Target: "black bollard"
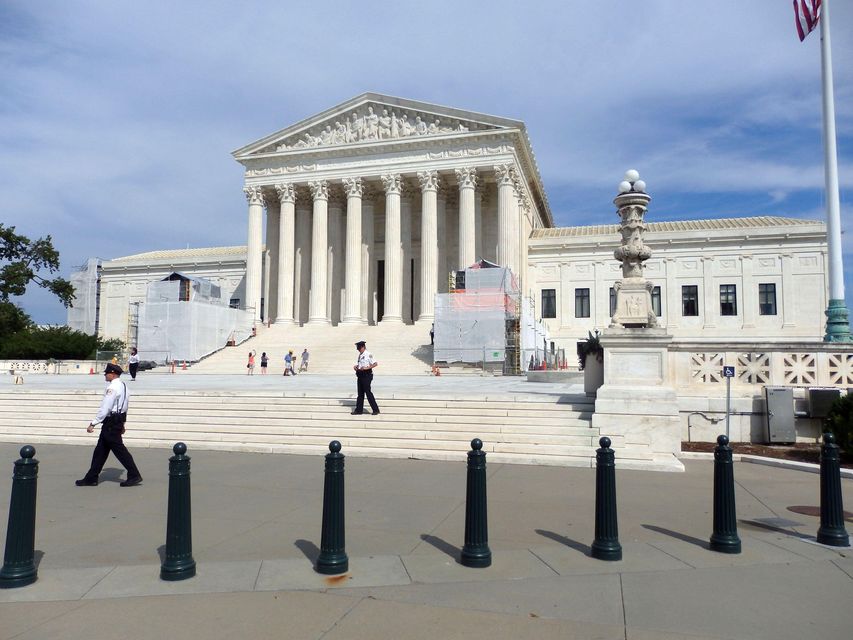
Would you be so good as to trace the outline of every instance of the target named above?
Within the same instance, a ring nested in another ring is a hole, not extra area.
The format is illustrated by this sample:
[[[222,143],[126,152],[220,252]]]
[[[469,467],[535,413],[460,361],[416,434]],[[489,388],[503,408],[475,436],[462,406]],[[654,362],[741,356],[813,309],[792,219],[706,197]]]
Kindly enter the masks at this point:
[[[169,459],[169,485],[165,559],[161,566],[160,579],[168,581],[177,581],[187,579],[196,575],[196,564],[192,554],[191,499],[190,470],[190,457],[186,455],[187,446],[180,441],[173,446],[174,455]]]
[[[323,509],[321,540],[321,549],[317,560],[316,569],[318,573],[330,575],[346,573],[348,569],[348,557],[345,550],[345,494],[344,471],[345,457],[341,452],[341,442],[334,440],[329,445],[330,453],[325,456],[325,471]]]
[[[34,548],[37,488],[38,462],[34,457],[35,449],[28,444],[20,450],[21,459],[15,460],[3,567],[0,571],[0,588],[12,588],[25,586],[34,583],[37,579],[37,570],[34,560]]]
[[[741,542],[738,536],[737,531],[735,492],[733,470],[732,449],[729,445],[729,439],[724,435],[719,435],[717,439],[717,446],[714,453],[713,531],[710,541],[710,549],[722,553],[736,554],[741,552]]]
[[[611,441],[608,437],[602,437],[599,442],[600,446],[596,453],[596,497],[595,520],[595,538],[591,546],[591,555],[595,558],[608,561],[617,561],[622,559],[622,548],[618,538],[615,466],[615,453],[610,449]]]
[[[486,481],[486,453],[482,451],[483,442],[476,438],[471,441],[472,450],[468,452],[466,505],[465,522],[465,541],[461,554],[460,561],[463,566],[475,568],[485,568],[491,565],[492,558],[488,543],[487,498]]]
[[[825,433],[823,437],[823,445],[821,450],[820,469],[820,525],[817,535],[817,542],[826,545],[838,547],[850,547],[849,537],[844,525],[844,517],[840,470],[840,452],[832,433]]]

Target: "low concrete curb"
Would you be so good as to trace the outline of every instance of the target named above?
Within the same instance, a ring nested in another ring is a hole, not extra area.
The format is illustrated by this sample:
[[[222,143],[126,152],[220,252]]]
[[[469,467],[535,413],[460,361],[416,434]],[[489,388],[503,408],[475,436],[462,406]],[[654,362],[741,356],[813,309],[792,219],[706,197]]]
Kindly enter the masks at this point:
[[[820,473],[820,465],[816,464],[785,460],[745,454],[733,454],[733,461],[739,461],[747,463],[808,472],[818,474]],[[713,460],[714,454],[710,452],[681,452],[677,457],[684,460]],[[841,468],[841,477],[846,478],[853,478],[853,469]]]

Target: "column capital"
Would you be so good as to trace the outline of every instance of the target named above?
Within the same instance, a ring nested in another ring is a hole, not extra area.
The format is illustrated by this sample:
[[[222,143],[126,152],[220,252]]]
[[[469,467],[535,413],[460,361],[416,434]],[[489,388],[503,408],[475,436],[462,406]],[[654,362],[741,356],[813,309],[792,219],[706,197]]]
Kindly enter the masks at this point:
[[[347,178],[343,178],[342,183],[347,196],[352,197],[357,196],[362,197],[364,193],[364,186],[361,177],[351,177]]]
[[[455,168],[455,172],[460,189],[467,188],[475,188],[477,184],[477,173],[476,168],[472,167]]]
[[[402,181],[402,176],[399,174],[386,174],[381,176],[381,178],[386,194],[395,194],[399,195],[401,191]]]
[[[328,200],[329,196],[329,186],[327,180],[320,180],[307,183],[311,193],[313,200]]]
[[[265,199],[262,187],[258,185],[244,187],[243,191],[250,205],[256,205],[258,204],[262,206],[265,204]]]
[[[515,186],[515,170],[513,166],[508,164],[504,164],[500,165],[495,165],[493,168],[498,186],[508,186],[510,185]]]
[[[433,170],[431,171],[423,171],[418,173],[417,175],[422,191],[437,191],[441,182],[438,171]]]
[[[281,203],[295,203],[297,196],[297,192],[293,183],[280,183],[275,185],[276,192]]]

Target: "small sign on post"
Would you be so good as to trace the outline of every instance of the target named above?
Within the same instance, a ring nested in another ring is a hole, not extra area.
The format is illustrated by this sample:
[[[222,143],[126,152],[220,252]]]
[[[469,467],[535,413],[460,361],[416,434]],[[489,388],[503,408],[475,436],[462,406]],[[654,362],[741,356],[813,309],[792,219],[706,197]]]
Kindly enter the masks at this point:
[[[724,366],[722,373],[726,380],[726,438],[729,439],[730,412],[730,389],[731,379],[735,377],[735,366]]]

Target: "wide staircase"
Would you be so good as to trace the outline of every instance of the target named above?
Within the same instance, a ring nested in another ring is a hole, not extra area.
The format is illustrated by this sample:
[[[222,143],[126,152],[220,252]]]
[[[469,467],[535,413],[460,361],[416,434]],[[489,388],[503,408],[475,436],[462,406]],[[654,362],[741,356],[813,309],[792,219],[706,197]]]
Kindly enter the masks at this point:
[[[511,397],[503,401],[479,397],[420,397],[416,394],[377,396],[382,410],[380,416],[350,416],[355,399],[312,396],[289,397],[282,393],[242,392],[175,392],[139,390],[134,395],[125,438],[130,447],[171,447],[176,441],[183,441],[192,449],[207,449],[320,455],[325,452],[331,439],[340,440],[347,455],[462,461],[473,437],[481,438],[491,462],[593,467],[599,434],[591,425],[592,401],[581,395]],[[97,391],[26,391],[17,389],[0,391],[0,440],[24,444],[45,442],[94,446],[95,438],[84,430],[101,396]],[[620,467],[654,467],[652,457],[637,451],[620,455]]]
[[[307,348],[310,354],[309,373],[345,374],[351,370],[357,355],[354,343],[359,340],[366,340],[368,349],[379,363],[384,375],[429,374],[432,364],[432,348],[430,344],[429,325],[340,325],[336,326],[322,325],[289,326],[285,325],[259,326],[256,336],[235,347],[227,347],[190,366],[188,372],[213,374],[245,372],[249,351],[256,351],[256,373],[259,372],[261,354],[265,351],[270,359],[269,373],[283,373],[285,355],[292,350],[299,366],[303,349]]]

